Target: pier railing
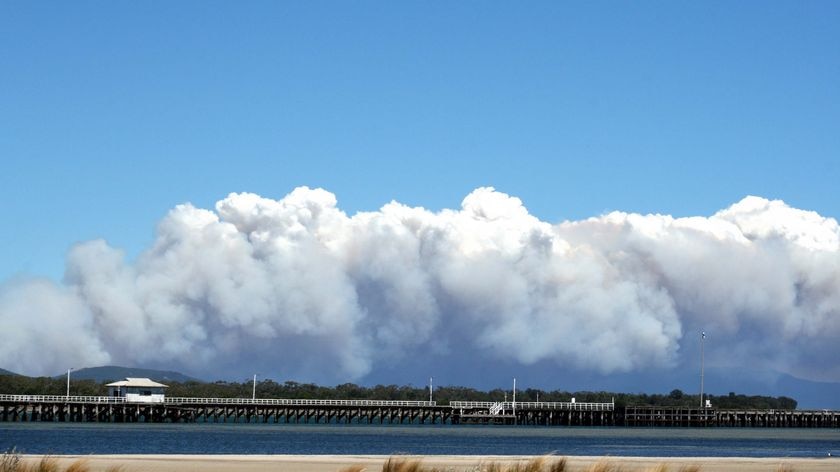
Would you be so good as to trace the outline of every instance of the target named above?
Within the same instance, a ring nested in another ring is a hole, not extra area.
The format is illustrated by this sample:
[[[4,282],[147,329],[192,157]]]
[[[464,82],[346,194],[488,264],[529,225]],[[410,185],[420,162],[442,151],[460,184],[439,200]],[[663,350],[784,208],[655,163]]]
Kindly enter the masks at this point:
[[[570,402],[487,402],[462,401],[451,401],[449,405],[453,408],[464,409],[484,409],[513,410],[514,406],[520,409],[562,410],[585,411],[613,411],[615,407],[614,402],[604,403]]]
[[[358,407],[436,407],[438,402],[432,401],[358,400],[278,399],[223,398],[165,397],[163,403],[167,405],[248,405],[283,406],[329,406]],[[508,402],[449,401],[449,407],[457,409],[494,409],[506,411],[514,408],[534,410],[613,411],[615,407],[614,403],[556,402]],[[148,403],[144,402],[127,401],[125,397],[101,396],[30,395],[14,395],[0,394],[0,401],[10,402],[31,403],[39,402],[46,403],[124,404],[129,403]]]
[[[203,398],[181,397],[165,397],[165,403],[182,405],[195,404],[216,405],[220,404],[229,405],[256,405],[279,406],[347,406],[374,407],[378,406],[387,407],[432,407],[436,406],[436,402],[422,401],[401,401],[379,400],[326,400],[304,399],[259,399],[237,398]]]
[[[0,401],[27,403],[83,403],[88,404],[92,403],[109,404],[122,404],[127,403],[125,397],[95,396],[77,396],[55,395],[16,395],[0,394]]]
[[[240,398],[206,398],[184,397],[165,397],[164,402],[152,402],[170,405],[259,405],[282,406],[338,406],[349,407],[353,406],[366,407],[435,407],[437,402],[431,401],[351,400],[325,400],[303,399],[262,399]],[[128,401],[123,397],[101,396],[32,395],[14,395],[0,394],[0,401],[23,403],[69,403],[102,404],[153,403],[141,401]]]

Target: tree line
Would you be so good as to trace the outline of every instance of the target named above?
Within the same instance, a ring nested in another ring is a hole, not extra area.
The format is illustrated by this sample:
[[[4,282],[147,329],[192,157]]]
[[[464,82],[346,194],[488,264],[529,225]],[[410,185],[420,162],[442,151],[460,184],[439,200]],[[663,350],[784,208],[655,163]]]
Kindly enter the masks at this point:
[[[340,384],[333,387],[290,381],[280,383],[267,379],[256,383],[256,398],[339,399],[363,399],[420,401],[429,399],[429,387],[387,385],[363,386],[351,383]],[[578,402],[615,402],[617,406],[637,405],[695,407],[700,405],[700,395],[687,394],[677,389],[667,394],[622,393],[600,391],[596,392],[585,391],[573,392],[558,390],[549,391],[529,388],[516,391],[516,402],[567,402],[574,398]],[[167,395],[173,397],[226,398],[250,398],[253,393],[253,383],[249,380],[241,382],[218,381],[214,382],[163,382],[168,384]],[[31,377],[12,375],[0,375],[0,393],[31,395],[64,395],[66,391],[66,382],[63,378]],[[797,400],[783,396],[777,397],[739,394],[731,392],[727,395],[705,395],[716,409],[797,409]],[[512,401],[512,391],[499,389],[484,391],[468,387],[450,386],[440,386],[433,389],[433,399],[440,405],[445,405],[452,401]],[[99,396],[107,395],[107,383],[80,379],[70,381],[70,395]]]

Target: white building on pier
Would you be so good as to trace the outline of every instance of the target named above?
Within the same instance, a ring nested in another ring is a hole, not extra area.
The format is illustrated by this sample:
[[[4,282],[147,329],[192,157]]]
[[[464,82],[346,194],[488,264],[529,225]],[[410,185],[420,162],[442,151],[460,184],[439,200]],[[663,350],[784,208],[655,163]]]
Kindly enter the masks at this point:
[[[108,395],[112,397],[121,397],[125,398],[126,402],[151,403],[160,403],[164,402],[164,389],[169,386],[155,382],[147,378],[127,378],[124,380],[111,383],[106,385],[108,388]]]

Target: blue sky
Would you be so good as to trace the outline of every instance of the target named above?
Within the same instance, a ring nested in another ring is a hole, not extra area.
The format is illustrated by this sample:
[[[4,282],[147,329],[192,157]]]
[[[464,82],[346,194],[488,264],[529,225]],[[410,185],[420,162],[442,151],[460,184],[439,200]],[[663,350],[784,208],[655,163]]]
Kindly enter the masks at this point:
[[[336,192],[341,207],[348,212],[374,209],[391,200],[434,209],[455,208],[469,191],[485,184],[521,198],[534,215],[551,222],[596,215],[611,210],[706,216],[752,193],[831,216],[840,216],[836,189],[840,173],[840,10],[837,2],[345,2],[6,2],[0,4],[0,160],[0,197],[4,203],[4,229],[0,234],[0,279],[23,273],[61,278],[65,252],[72,243],[101,237],[135,255],[153,239],[155,223],[175,204],[189,201],[206,208],[232,191],[249,191],[278,199],[301,184]]]

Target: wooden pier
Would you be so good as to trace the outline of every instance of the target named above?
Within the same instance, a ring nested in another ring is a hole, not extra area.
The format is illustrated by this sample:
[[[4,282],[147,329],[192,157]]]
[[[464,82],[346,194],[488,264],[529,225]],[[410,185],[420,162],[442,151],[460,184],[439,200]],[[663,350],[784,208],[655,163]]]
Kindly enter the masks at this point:
[[[280,423],[303,424],[445,424],[451,422],[451,408],[437,406],[435,402],[409,401],[349,400],[235,399],[166,398],[166,404],[179,407],[182,411],[189,411],[189,418],[183,419],[192,422],[212,422],[216,423],[237,422]]]
[[[615,403],[544,402],[468,402],[452,401],[449,406],[455,411],[453,415],[457,418],[460,424],[494,424],[548,426],[616,426]]]
[[[840,412],[825,410],[725,410],[690,408],[637,406],[617,407],[612,403],[548,402],[471,402],[455,401],[443,406],[431,401],[269,399],[215,398],[188,398],[168,397],[158,402],[129,402],[119,397],[6,395],[0,395],[0,422],[89,422],[122,423],[140,422],[157,423],[253,423],[332,424],[456,425],[460,424],[546,426],[701,427],[833,428],[840,428]]]
[[[437,424],[452,423],[452,409],[448,407],[438,407],[435,402],[413,401],[343,400],[211,398],[184,398],[170,397],[161,402],[129,402],[120,397],[0,395],[0,421],[114,422],[154,422],[270,423],[319,424]]]
[[[625,426],[654,427],[746,427],[769,428],[840,428],[840,412],[828,410],[779,410],[775,409],[763,410],[725,409],[727,410],[672,407],[629,406],[624,409],[622,422]]]

